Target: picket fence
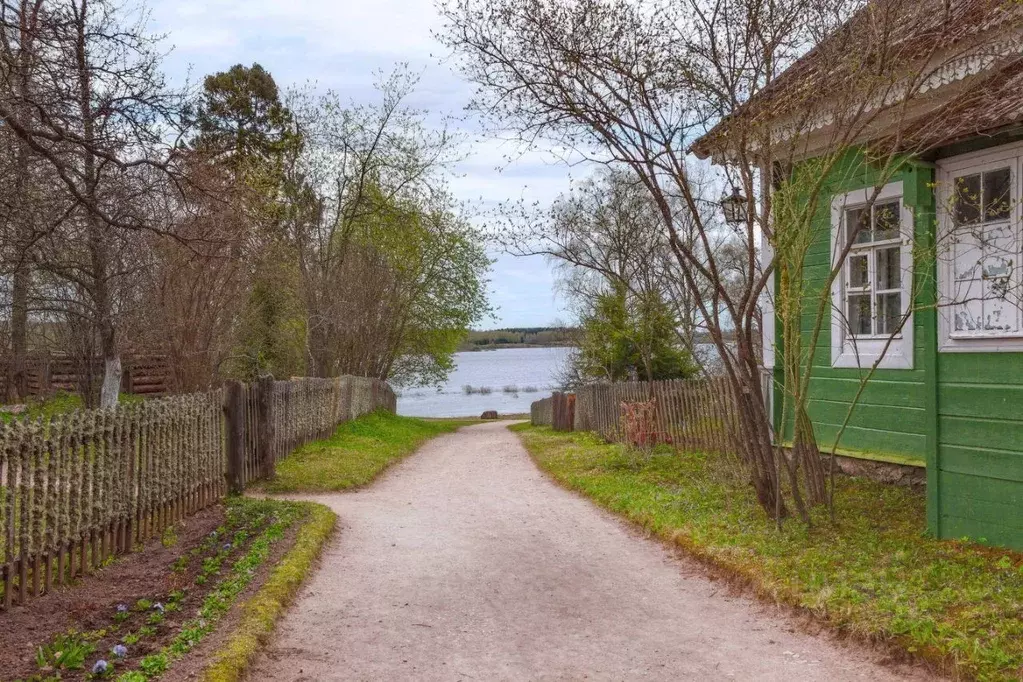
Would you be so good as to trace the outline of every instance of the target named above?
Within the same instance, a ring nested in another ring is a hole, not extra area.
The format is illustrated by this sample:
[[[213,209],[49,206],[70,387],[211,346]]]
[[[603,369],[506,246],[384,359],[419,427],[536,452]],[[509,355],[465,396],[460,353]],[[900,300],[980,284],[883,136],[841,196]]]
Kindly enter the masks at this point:
[[[273,473],[273,464],[303,442],[329,434],[338,424],[376,409],[395,410],[395,394],[383,381],[344,376],[336,379],[266,380],[249,386],[235,381],[216,391],[129,403],[105,410],[83,410],[39,420],[22,420],[0,427],[0,610],[23,603],[100,566],[107,558],[130,550],[135,544],[161,534],[169,525],[220,500],[229,489],[240,493],[248,482]]]
[[[688,450],[728,453],[736,453],[735,435],[738,431],[738,414],[731,386],[725,378],[717,377],[709,379],[594,384],[581,387],[575,391],[574,412],[571,428],[578,431],[594,431],[609,442],[669,443]],[[532,403],[531,411],[532,423],[536,425],[553,425],[555,421],[554,397]],[[639,420],[643,432],[638,433],[626,423],[629,416],[636,412],[648,408],[649,418]]]

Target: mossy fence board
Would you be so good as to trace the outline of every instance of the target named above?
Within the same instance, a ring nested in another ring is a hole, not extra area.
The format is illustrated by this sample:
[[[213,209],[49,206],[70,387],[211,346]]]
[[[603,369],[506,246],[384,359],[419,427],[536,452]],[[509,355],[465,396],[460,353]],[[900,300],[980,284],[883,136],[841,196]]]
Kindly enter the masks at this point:
[[[354,377],[268,381],[247,385],[234,382],[222,390],[124,404],[108,410],[87,410],[0,425],[0,609],[11,608],[99,567],[109,558],[155,536],[180,519],[219,501],[231,485],[238,490],[256,478],[272,475],[274,464],[304,442],[330,434],[340,423],[377,409],[395,410],[395,394],[384,381]],[[239,466],[229,466],[229,451],[235,448]]]

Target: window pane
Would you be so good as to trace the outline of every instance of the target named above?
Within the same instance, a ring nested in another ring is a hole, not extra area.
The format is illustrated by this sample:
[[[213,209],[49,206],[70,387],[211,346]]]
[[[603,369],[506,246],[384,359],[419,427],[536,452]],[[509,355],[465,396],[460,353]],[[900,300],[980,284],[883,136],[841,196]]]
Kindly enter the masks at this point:
[[[893,248],[879,249],[876,253],[876,267],[877,289],[884,290],[901,289],[901,249],[898,247]]]
[[[1010,197],[1011,179],[1011,171],[1007,168],[984,173],[984,221],[1009,220],[1011,205]]]
[[[893,239],[899,236],[899,201],[876,204],[874,208],[874,240],[877,241],[889,239]]]
[[[961,176],[955,179],[954,209],[953,210],[955,222],[960,225],[969,224],[980,222],[981,178],[980,174]]]
[[[869,287],[869,269],[868,255],[865,254],[861,255],[851,255],[848,260],[849,272],[849,286],[852,288],[860,288]]]
[[[975,333],[983,330],[983,281],[979,279],[962,279],[956,282],[953,298],[955,304],[952,308],[954,314],[953,323],[953,330],[958,333]]]
[[[871,335],[871,306],[869,294],[858,294],[856,295],[850,295],[847,300],[847,313],[849,328],[852,335]]]
[[[1009,285],[1017,259],[1018,243],[1016,236],[1017,230],[1014,225],[1006,224],[986,226],[983,232],[982,247],[981,275],[984,280],[1004,280],[1006,289]]]
[[[901,293],[877,294],[877,333],[881,335],[889,335],[893,334],[898,330],[901,319]]]
[[[869,214],[868,210],[864,208],[856,208],[846,210],[846,218],[847,240],[851,238],[856,243],[866,243],[871,241],[871,237],[868,220]]]

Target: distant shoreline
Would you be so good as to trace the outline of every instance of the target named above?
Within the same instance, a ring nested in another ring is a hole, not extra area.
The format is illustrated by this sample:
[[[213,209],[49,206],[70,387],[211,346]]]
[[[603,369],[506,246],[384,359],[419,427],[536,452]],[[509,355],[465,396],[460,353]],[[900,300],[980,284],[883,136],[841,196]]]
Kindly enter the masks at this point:
[[[460,347],[458,352],[478,352],[505,349],[526,348],[530,349],[547,348],[573,348],[577,347],[568,343],[536,344],[515,343],[499,343],[495,344],[481,345],[472,344],[465,347]]]

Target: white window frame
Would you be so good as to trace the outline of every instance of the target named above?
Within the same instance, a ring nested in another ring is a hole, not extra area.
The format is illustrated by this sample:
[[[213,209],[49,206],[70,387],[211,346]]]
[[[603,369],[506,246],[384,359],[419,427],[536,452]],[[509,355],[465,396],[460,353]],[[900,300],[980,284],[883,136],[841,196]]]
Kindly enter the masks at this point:
[[[873,206],[899,200],[899,237],[871,244],[871,251],[883,246],[900,246],[901,300],[900,318],[909,315],[899,334],[889,340],[889,335],[875,336],[853,336],[847,324],[845,304],[849,261],[848,254],[842,265],[842,271],[832,284],[831,365],[840,368],[871,368],[876,362],[879,369],[914,369],[914,320],[911,308],[913,268],[912,250],[914,229],[913,211],[904,204],[903,182],[893,182],[882,187],[875,197],[875,187],[870,187],[835,196],[831,206],[831,265],[833,269],[844,249],[843,226],[846,210],[867,205],[873,196]],[[873,265],[869,269],[872,299],[876,295]]]
[[[1014,289],[1018,291],[1023,287],[1023,271],[1020,251],[1023,244],[1023,152],[1023,143],[1015,143],[939,160],[937,164],[938,190],[937,194],[939,251],[938,260],[938,284],[939,300],[938,319],[939,351],[949,353],[972,352],[1023,352],[1023,310],[1016,310],[1021,323],[1016,332],[955,332],[953,323],[955,292],[955,263],[947,250],[951,245],[949,237],[954,231],[953,217],[948,209],[952,204],[955,177],[1009,167],[1011,172],[1010,197],[1012,204],[1010,220],[1017,232],[1017,266],[1014,271]]]

